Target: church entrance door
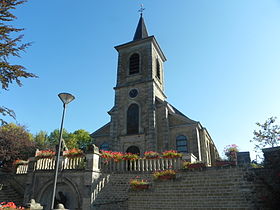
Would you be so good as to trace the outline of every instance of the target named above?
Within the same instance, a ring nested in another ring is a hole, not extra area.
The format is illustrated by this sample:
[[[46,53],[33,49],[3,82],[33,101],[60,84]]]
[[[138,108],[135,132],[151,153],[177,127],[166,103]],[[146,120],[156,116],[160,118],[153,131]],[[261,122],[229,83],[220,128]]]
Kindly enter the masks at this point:
[[[140,155],[140,149],[136,146],[132,146],[128,147],[128,149],[126,151],[126,153],[130,153]]]
[[[126,153],[130,153],[140,155],[140,149],[136,146],[130,146],[126,151]],[[128,160],[127,169],[129,171],[131,170],[135,170],[135,164],[132,164],[136,162],[135,161],[137,162],[139,160],[136,160],[132,161]]]

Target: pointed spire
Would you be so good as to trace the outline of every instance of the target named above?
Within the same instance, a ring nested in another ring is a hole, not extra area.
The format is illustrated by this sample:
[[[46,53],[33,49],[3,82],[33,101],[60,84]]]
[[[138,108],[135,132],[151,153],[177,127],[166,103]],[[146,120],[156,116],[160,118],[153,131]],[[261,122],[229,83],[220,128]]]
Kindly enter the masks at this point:
[[[141,5],[141,9],[139,10],[140,14],[140,18],[137,26],[136,31],[134,35],[133,41],[135,41],[148,37],[148,33],[146,28],[143,16],[143,9],[144,11],[143,5]]]

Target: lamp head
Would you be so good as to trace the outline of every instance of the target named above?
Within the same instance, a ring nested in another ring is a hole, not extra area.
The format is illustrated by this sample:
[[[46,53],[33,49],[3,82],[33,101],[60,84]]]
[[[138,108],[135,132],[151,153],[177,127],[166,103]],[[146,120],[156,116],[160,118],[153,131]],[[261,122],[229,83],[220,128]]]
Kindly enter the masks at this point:
[[[58,95],[61,100],[63,103],[64,104],[66,105],[67,104],[74,100],[76,98],[74,96],[68,93],[59,93]]]

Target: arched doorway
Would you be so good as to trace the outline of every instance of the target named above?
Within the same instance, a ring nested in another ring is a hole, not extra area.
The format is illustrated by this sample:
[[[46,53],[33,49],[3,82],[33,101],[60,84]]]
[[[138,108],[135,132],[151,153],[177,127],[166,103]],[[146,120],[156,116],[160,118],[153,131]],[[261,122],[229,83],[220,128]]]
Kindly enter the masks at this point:
[[[140,155],[140,151],[139,147],[135,146],[131,146],[127,148],[126,153],[130,153]],[[135,169],[135,164],[132,164],[136,162],[135,161],[137,162],[139,160],[128,160],[127,166],[127,170],[129,171],[131,170],[135,170],[136,168]]]
[[[140,151],[139,147],[135,146],[131,146],[127,148],[126,152],[129,153],[140,155]]]

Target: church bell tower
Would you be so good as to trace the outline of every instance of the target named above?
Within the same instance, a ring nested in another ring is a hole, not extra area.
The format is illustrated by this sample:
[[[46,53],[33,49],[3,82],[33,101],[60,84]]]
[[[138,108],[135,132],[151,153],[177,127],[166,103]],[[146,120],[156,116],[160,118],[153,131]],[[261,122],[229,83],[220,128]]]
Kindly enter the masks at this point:
[[[110,131],[110,135],[112,139],[112,149],[116,151],[138,153],[143,154],[144,151],[152,150],[157,151],[156,112],[156,100],[165,101],[166,97],[164,93],[164,77],[163,64],[166,60],[166,59],[161,49],[154,36],[149,36],[147,31],[142,12],[132,41],[115,47],[118,52],[117,81],[115,88],[115,101],[114,106],[109,112],[111,118]]]

